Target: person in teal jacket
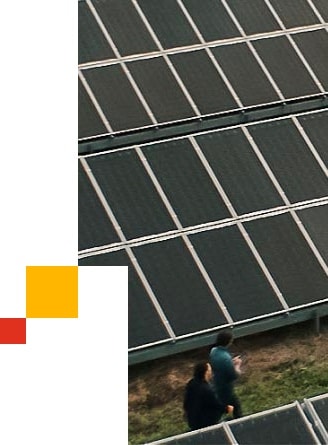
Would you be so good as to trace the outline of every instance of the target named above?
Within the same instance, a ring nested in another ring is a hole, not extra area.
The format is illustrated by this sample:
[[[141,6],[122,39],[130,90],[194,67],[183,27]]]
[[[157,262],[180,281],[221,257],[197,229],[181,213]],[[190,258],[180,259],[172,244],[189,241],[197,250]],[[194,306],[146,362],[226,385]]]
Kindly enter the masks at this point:
[[[218,333],[215,346],[211,349],[209,359],[213,373],[213,382],[218,398],[223,405],[231,405],[234,407],[233,414],[234,419],[242,416],[242,411],[240,402],[234,391],[234,383],[241,373],[240,369],[242,361],[239,356],[232,358],[228,348],[233,342],[233,333],[229,330],[224,330]]]

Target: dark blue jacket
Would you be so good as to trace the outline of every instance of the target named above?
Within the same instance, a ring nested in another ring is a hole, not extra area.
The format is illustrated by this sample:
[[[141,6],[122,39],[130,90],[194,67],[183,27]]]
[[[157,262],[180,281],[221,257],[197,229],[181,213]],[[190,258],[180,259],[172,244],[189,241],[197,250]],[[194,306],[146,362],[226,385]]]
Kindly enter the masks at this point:
[[[220,402],[226,405],[231,404],[234,388],[234,382],[238,376],[237,372],[235,370],[231,355],[227,349],[220,346],[218,346],[211,349],[210,354],[210,363],[212,368],[213,374],[213,382]]]

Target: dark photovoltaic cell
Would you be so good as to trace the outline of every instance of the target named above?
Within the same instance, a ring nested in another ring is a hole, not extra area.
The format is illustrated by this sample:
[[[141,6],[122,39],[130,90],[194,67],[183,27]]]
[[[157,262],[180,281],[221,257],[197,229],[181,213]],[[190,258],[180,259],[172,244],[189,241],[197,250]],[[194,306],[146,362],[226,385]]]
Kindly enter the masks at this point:
[[[204,50],[177,54],[170,56],[172,62],[196,104],[202,114],[206,114],[229,110],[238,108],[238,106],[210,58]]]
[[[169,240],[133,248],[134,253],[166,315],[177,336],[225,324],[225,319],[221,311],[183,241],[179,238]]]
[[[246,229],[283,295],[290,306],[296,306],[327,298],[328,279],[305,239],[299,230],[295,222],[289,214],[282,214],[282,215],[244,223]]]
[[[158,49],[137,11],[130,0],[92,0],[95,7],[121,56],[124,56],[141,53],[146,53],[158,50]]]
[[[300,97],[312,94],[318,94],[320,91],[316,85],[299,57],[285,36],[283,36],[253,41],[253,45],[259,54],[283,94],[285,98]]]
[[[219,40],[241,36],[240,33],[227,12],[222,3],[218,1],[206,0],[198,1],[200,0],[182,0],[191,17],[201,34],[204,40],[208,42],[216,40]]]
[[[241,445],[251,445],[255,444],[268,445],[284,444],[297,445],[307,445],[315,443],[313,433],[311,432],[299,410],[296,406],[285,409],[245,419],[229,425],[236,440]]]
[[[159,144],[146,146],[143,151],[172,206],[183,226],[187,226],[228,218],[231,216],[222,199],[215,188],[209,176],[204,168],[190,143],[186,138],[181,140]]]
[[[271,5],[272,5],[287,29],[288,28],[303,26],[307,26],[316,24],[320,22],[318,18],[306,0],[270,0]]]
[[[182,46],[187,46],[199,43],[200,42],[188,21],[176,1],[177,0],[138,0],[138,3],[145,15],[160,42],[164,49],[172,48]]]
[[[202,135],[195,137],[215,174],[237,213],[240,214],[276,207],[284,204],[282,200],[274,186],[244,135],[240,129],[227,130],[229,131],[215,132]]]
[[[79,162],[78,175],[78,211],[79,213],[78,218],[79,230],[78,245],[79,250],[100,246],[120,241],[115,230],[97,196],[81,164]]]
[[[240,232],[236,226],[231,226],[220,229],[203,232],[190,236],[190,239],[194,246],[221,297],[228,309],[230,314],[235,321],[246,319],[283,309],[279,301],[268,282]]]
[[[139,159],[134,151],[130,150],[106,155],[101,155],[87,159],[90,167],[125,235],[129,239],[141,236],[163,232],[174,229],[175,227],[148,175],[144,169]]]
[[[152,123],[128,79],[124,73],[122,67],[118,65],[111,65],[98,68],[95,68],[84,71],[84,75],[92,89],[102,109],[114,130],[126,130],[132,128],[147,126]]]
[[[128,338],[129,348],[135,347],[149,343],[159,341],[168,338],[168,334],[162,323],[156,310],[146,292],[146,291],[129,258],[125,251],[121,250],[115,252],[83,258],[79,262],[79,266],[128,266],[128,290],[129,294],[128,299]],[[114,295],[109,294],[108,297],[114,299]]]
[[[327,92],[328,90],[328,64],[326,63],[328,56],[328,33],[326,29],[315,31],[305,33],[295,34],[294,39],[296,43],[302,52],[312,68],[318,79],[324,87]]]
[[[227,0],[227,3],[239,22],[246,34],[248,35],[260,33],[276,31],[281,29],[278,23],[264,1],[262,0],[246,0]]]
[[[328,151],[327,140],[328,118],[328,112],[326,111],[324,112],[316,113],[298,117],[298,119],[311,141],[315,145],[316,150],[328,168]]]
[[[327,0],[312,0],[312,1],[314,5],[317,9],[319,13],[322,17],[325,22],[328,22],[328,4]]]
[[[176,120],[195,116],[195,114],[169,68],[162,57],[132,62],[128,64],[128,66],[149,105],[158,121],[163,122]]]
[[[297,211],[297,213],[304,226],[308,232],[310,236],[323,258],[328,265],[328,205],[324,205]]]
[[[327,178],[296,127],[291,120],[285,119],[259,125],[249,126],[249,130],[269,165],[286,194],[290,202],[294,202],[323,197],[328,194],[328,182]]]
[[[131,265],[129,268],[129,283],[128,315],[129,319],[128,326],[128,347],[131,348],[144,345],[150,343],[159,341],[170,338],[152,303],[145,291],[141,282]]]
[[[312,403],[320,419],[327,431],[328,431],[328,396],[315,400],[313,400]]]
[[[212,49],[212,51],[242,102],[244,106],[248,106],[263,103],[267,103],[279,100],[279,97],[275,91],[252,53],[245,43],[220,46]]]
[[[79,138],[85,138],[93,136],[107,133],[107,130],[101,119],[90,98],[80,80],[79,79],[78,88],[78,134]]]
[[[111,58],[115,58],[114,53],[97,23],[88,6],[85,2],[79,2],[78,5],[78,64]]]

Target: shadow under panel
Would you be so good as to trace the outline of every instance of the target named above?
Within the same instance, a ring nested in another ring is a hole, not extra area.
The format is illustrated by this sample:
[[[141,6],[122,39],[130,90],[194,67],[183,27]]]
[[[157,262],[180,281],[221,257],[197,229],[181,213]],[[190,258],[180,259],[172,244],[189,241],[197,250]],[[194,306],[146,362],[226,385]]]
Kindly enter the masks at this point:
[[[238,422],[229,423],[229,426],[238,444],[243,445],[251,445],[255,444],[268,445],[284,444],[297,445],[307,445],[315,443],[314,434],[310,431],[308,426],[297,407],[293,406],[288,408],[282,409],[248,418],[238,420]]]
[[[264,1],[262,0],[248,0],[246,3],[245,0],[227,0],[227,4],[235,15],[240,24],[247,35],[282,30]]]
[[[88,163],[102,191],[126,237],[130,239],[146,235],[155,234],[168,231],[176,228],[153,184],[134,150],[124,150],[88,158]]]
[[[231,216],[228,210],[188,139],[184,138],[179,140],[146,146],[142,149],[180,221],[183,226],[189,226],[212,221],[228,218]]]
[[[83,250],[89,248],[101,246],[120,241],[118,236],[99,199],[83,168],[79,161],[78,172],[78,247],[79,250]]]
[[[291,119],[284,119],[262,124],[249,126],[249,131],[291,203],[323,197],[328,194],[328,180],[320,166],[316,160],[307,144],[294,124]]]
[[[325,90],[328,91],[328,64],[326,63],[328,55],[328,34],[327,29],[322,29],[315,31],[309,32],[296,34],[293,36],[294,40],[300,49]]]
[[[85,77],[89,84],[97,100],[108,120],[111,126],[115,131],[126,130],[152,125],[152,123],[144,108],[120,65],[111,65],[85,70],[84,73]]]
[[[211,60],[203,49],[197,51],[180,53],[170,56],[172,62],[196,104],[202,114],[207,114],[236,109],[239,107],[233,98],[231,94]]]
[[[240,33],[222,3],[218,1],[208,0],[183,0],[183,3],[204,39],[208,42],[216,40],[226,39],[236,37],[240,37]]]
[[[176,335],[183,335],[219,326],[226,323],[224,316],[185,244],[180,237],[133,248],[134,253],[148,280]]]
[[[304,65],[286,36],[281,36],[277,37],[269,38],[253,41],[252,43],[278,86],[286,99],[306,96],[320,93],[319,89],[315,83]]]
[[[225,131],[213,132],[195,137],[215,174],[237,213],[242,214],[274,207],[284,205],[283,201],[274,186],[254,152],[246,137],[240,129],[234,129]]]
[[[242,102],[244,106],[249,106],[274,102],[280,100],[256,59],[246,44],[246,43],[239,44],[223,45],[211,49],[216,59],[228,78],[236,93]]]
[[[165,61],[161,56],[155,58],[142,60],[128,63],[127,65],[144,97],[150,107],[158,122],[168,122],[186,118],[195,117],[195,113],[192,108],[173,74]]]
[[[97,23],[87,3],[80,1],[78,4],[78,62],[79,64],[112,58],[115,58],[114,53]]]
[[[303,224],[313,241],[323,258],[328,265],[328,205],[322,205],[297,211],[297,215],[298,215]]]
[[[84,87],[82,83],[79,78],[78,85],[78,138],[85,138],[99,135],[108,133],[108,132],[91,100]]]
[[[328,279],[311,249],[295,222],[289,214],[283,214],[276,216],[244,223],[244,225],[247,231],[284,297],[290,307],[312,303],[327,298]]]
[[[308,0],[270,0],[270,2],[286,28],[290,28],[304,26],[308,26],[321,23],[317,17],[307,1]]]
[[[235,226],[231,226],[220,229],[212,230],[188,236],[206,269],[230,314],[235,321],[239,321],[258,316],[272,313],[283,309],[278,299],[238,228]]]
[[[325,164],[328,169],[328,150],[327,146],[328,134],[328,111],[323,112],[310,114],[297,117],[300,123],[313,144],[316,150]]]
[[[139,346],[169,338],[168,334],[144,287],[131,262],[126,252],[122,250],[113,252],[84,258],[79,260],[79,266],[128,266],[128,338],[129,348],[133,348]],[[107,296],[115,301],[115,297],[112,295]]]
[[[138,0],[139,5],[145,15],[156,35],[164,49],[166,49],[183,46],[187,46],[200,43],[200,42],[188,21],[183,12],[175,0]]]
[[[129,0],[110,1],[106,0],[93,0],[93,3],[100,17],[119,52],[121,56],[125,56],[142,53],[146,53],[158,50],[158,49],[132,2]]]

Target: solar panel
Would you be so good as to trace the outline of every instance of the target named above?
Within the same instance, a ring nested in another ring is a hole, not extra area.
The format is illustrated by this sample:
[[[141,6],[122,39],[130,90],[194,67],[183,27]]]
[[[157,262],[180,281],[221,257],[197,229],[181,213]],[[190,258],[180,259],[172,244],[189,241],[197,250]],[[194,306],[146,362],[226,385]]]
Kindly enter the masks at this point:
[[[318,249],[325,262],[328,263],[328,233],[327,229],[328,213],[328,206],[327,205],[323,206],[319,206],[297,211],[297,215],[311,237],[311,238],[315,245]]]
[[[318,415],[323,425],[327,431],[328,433],[328,394],[323,395],[315,397],[311,399],[309,399]]]
[[[326,130],[328,127],[328,110],[318,114],[308,114],[304,116],[300,116],[298,119],[306,134],[315,147],[316,150],[322,160],[326,169],[328,165],[327,135]]]
[[[304,400],[303,409],[307,415],[310,422],[314,425],[314,429],[321,440],[321,443],[328,443],[328,394],[324,394],[317,396]]]
[[[252,0],[247,2],[223,0],[219,1],[169,0],[164,2],[153,0],[87,0],[79,2],[79,76],[82,81],[81,108],[88,101],[91,114],[98,114],[99,122],[93,125],[82,115],[79,128],[79,140],[95,138],[104,133],[108,135],[118,135],[127,131],[139,132],[146,129],[166,126],[193,120],[195,127],[200,117],[217,115],[259,105],[282,104],[286,101],[324,95],[327,88],[327,68],[324,62],[328,39],[324,19],[326,7],[319,2],[313,3],[303,0],[295,5],[295,1],[266,1]]]
[[[277,326],[327,312],[327,236],[325,228],[328,200],[327,111],[320,110],[327,106],[328,71],[325,63],[328,43],[326,2],[321,0],[168,0],[87,0],[78,2],[79,25],[79,265],[123,264],[130,266],[129,349],[131,361],[158,356],[209,343],[221,326],[234,326],[238,333],[255,332],[264,327]]]
[[[306,26],[315,24],[319,22],[318,18],[313,10],[307,0],[269,0],[272,6],[281,19],[285,27],[289,28],[302,26]]]
[[[205,428],[201,430],[194,431],[169,438],[152,442],[153,444],[160,445],[160,444],[175,445],[230,445],[233,443],[227,434],[224,427],[220,426],[213,428],[214,427]]]
[[[104,59],[115,58],[115,55],[104,34],[98,25],[91,11],[86,2],[79,1],[78,6],[78,48],[79,52],[78,57],[78,63],[81,64]]]
[[[195,138],[206,158],[210,167],[218,179],[221,185],[225,191],[237,214],[242,214],[275,207],[283,205],[283,201],[266,172],[263,166],[258,158],[245,134],[241,128],[237,128],[229,130],[202,134]]]
[[[306,409],[299,404],[296,400],[294,403],[289,404],[258,413],[253,414],[234,420],[226,422],[222,422],[217,425],[170,437],[149,443],[148,445],[172,444],[176,445],[189,444],[207,444],[226,444],[249,445],[257,444],[270,445],[280,444],[301,445],[327,443],[319,441],[320,433],[317,428],[317,418],[311,416],[307,418],[305,413]],[[308,405],[321,409],[326,407],[327,395],[323,395],[308,400]],[[315,409],[312,409],[312,414],[316,415]],[[324,441],[327,436],[322,436]]]
[[[153,354],[157,347],[160,355],[162,342],[170,344],[172,353],[185,341],[193,345],[223,326],[250,326],[264,320],[272,324],[278,315],[285,316],[294,310],[315,307],[327,308],[327,243],[326,224],[328,204],[327,171],[322,157],[326,127],[318,134],[315,130],[326,116],[327,112],[314,112],[232,128],[192,135],[80,157],[80,240],[79,265],[106,265],[121,264],[120,251],[128,261],[123,262],[133,268],[130,306],[142,308],[148,321],[141,324],[143,314],[139,312],[129,318],[130,357],[139,357],[141,352]],[[320,155],[316,144],[321,144]]]
[[[296,222],[290,214],[284,214],[275,217],[252,221],[245,223],[246,229],[271,273],[280,290],[283,294],[287,302],[290,306],[296,306],[313,302],[322,299],[327,298],[327,279],[326,270],[323,269],[320,263],[298,227]]]
[[[260,33],[266,33],[281,30],[279,24],[265,2],[262,0],[249,0],[246,2],[243,0],[227,0],[227,4],[235,16],[245,32],[248,35]]]
[[[238,444],[243,445],[261,444],[265,445],[284,444],[299,445],[318,444],[320,443],[311,426],[307,420],[299,404],[297,402],[292,405],[287,405],[284,407],[272,410],[230,422],[229,427]]]

